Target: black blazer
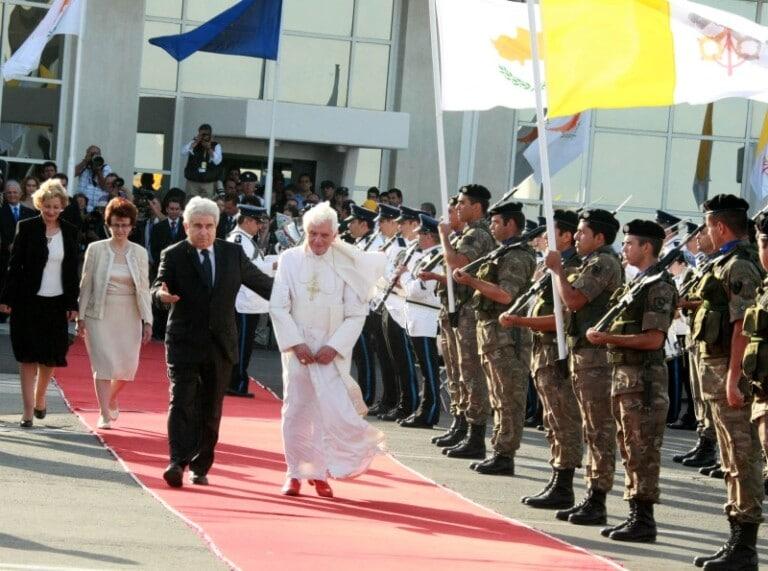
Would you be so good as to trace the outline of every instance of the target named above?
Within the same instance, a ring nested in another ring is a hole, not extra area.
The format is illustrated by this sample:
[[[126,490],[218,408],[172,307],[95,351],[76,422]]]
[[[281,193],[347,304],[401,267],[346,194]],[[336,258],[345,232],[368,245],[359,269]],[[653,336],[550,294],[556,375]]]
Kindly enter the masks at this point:
[[[241,286],[245,285],[266,299],[270,297],[273,280],[259,270],[247,258],[239,245],[216,239],[214,243],[214,286],[211,290],[206,283],[197,249],[185,240],[166,249],[161,253],[159,269],[152,290],[152,296],[156,305],[162,306],[158,294],[163,282],[171,293],[179,296],[180,300],[170,307],[166,332],[167,363],[172,364],[190,364],[205,361],[211,344],[215,343],[227,359],[233,363],[238,362],[237,333],[235,315],[235,299]]]
[[[177,219],[178,228],[175,240],[172,236],[169,219],[164,219],[153,226],[150,236],[150,251],[155,269],[159,263],[161,252],[168,247],[175,243],[186,239],[186,233],[184,229],[182,217]]]
[[[36,296],[41,284],[43,272],[48,258],[48,248],[45,232],[45,224],[41,216],[20,221],[12,246],[6,279],[0,298],[0,303],[13,307]],[[78,229],[65,221],[59,220],[64,246],[64,258],[62,266],[62,280],[66,309],[72,311],[78,311],[79,282],[78,277]]]
[[[220,239],[225,240],[228,235],[237,225],[237,215],[233,216],[233,221],[232,219],[231,225],[228,220],[228,216],[226,214],[222,213],[220,217],[219,222],[217,226],[216,237]]]
[[[10,248],[15,236],[17,223],[12,213],[10,205],[6,203],[0,207],[0,255],[4,255],[6,262],[10,251]],[[31,218],[36,216],[37,212],[20,203],[20,216],[19,221]],[[4,272],[5,267],[1,268]]]

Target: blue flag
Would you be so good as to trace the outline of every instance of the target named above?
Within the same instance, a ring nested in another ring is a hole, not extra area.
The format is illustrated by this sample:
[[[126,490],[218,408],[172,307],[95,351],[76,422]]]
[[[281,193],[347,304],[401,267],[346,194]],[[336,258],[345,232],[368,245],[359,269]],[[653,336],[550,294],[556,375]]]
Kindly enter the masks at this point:
[[[158,37],[149,39],[150,43],[165,50],[176,60],[181,61],[198,51],[214,53],[255,57],[276,60],[279,40],[282,0],[243,0],[193,30],[184,34]]]

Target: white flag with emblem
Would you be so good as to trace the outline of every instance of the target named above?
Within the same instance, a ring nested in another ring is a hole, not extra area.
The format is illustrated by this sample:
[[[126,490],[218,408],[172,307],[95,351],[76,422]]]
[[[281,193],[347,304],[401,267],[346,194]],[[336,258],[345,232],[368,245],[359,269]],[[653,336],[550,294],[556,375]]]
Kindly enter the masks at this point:
[[[449,111],[486,110],[498,106],[512,108],[535,108],[535,97],[528,17],[525,3],[513,2],[506,0],[437,0],[437,10],[442,90],[442,108]]]
[[[589,135],[591,116],[591,110],[571,116],[547,120],[547,146],[549,153],[550,173],[554,175],[581,155],[586,149],[589,142]],[[540,185],[542,179],[541,174],[539,144],[540,140],[537,136],[526,149],[523,154],[525,158],[532,167],[535,180]]]
[[[55,0],[40,23],[25,41],[2,66],[3,79],[7,80],[15,76],[26,76],[38,68],[43,50],[48,42],[54,35],[63,34],[69,34],[78,35],[82,8],[82,0]]]

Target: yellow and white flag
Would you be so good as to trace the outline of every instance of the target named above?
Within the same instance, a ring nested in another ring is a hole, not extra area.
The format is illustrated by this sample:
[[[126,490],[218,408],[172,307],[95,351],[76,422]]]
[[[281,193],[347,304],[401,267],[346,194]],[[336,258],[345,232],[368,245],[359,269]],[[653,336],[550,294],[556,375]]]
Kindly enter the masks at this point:
[[[514,108],[535,108],[535,97],[528,17],[526,4],[505,0],[436,0],[438,22],[442,99],[442,108],[449,111],[484,110],[499,106]]]
[[[760,136],[755,153],[754,163],[750,179],[750,183],[756,198],[762,202],[768,195],[768,112],[766,112]]]
[[[550,117],[571,115],[590,108],[620,108],[670,105],[679,103],[702,104],[729,97],[741,97],[768,102],[768,28],[735,14],[684,0],[541,0],[542,26],[545,49],[543,56],[547,75],[548,113]]]
[[[53,35],[66,34],[78,35],[80,22],[82,15],[82,0],[54,0],[46,15],[25,41],[2,66],[2,75],[5,80],[15,76],[26,76],[38,68],[43,50]]]

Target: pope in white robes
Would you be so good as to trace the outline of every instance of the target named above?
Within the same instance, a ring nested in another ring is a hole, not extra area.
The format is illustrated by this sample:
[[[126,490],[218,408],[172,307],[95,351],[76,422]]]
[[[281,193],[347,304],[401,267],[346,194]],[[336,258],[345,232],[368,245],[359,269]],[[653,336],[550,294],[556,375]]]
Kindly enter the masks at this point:
[[[361,418],[367,411],[358,385],[350,375],[351,354],[369,311],[368,302],[373,294],[376,281],[383,273],[387,258],[382,254],[363,252],[337,239],[338,218],[335,211],[325,202],[305,213],[303,223],[307,238],[303,244],[285,251],[279,259],[270,304],[270,312],[278,346],[282,354],[283,386],[282,428],[287,471],[283,495],[298,495],[302,479],[310,480],[319,495],[333,497],[326,478],[351,478],[364,472],[376,455],[384,450],[384,435]]]

